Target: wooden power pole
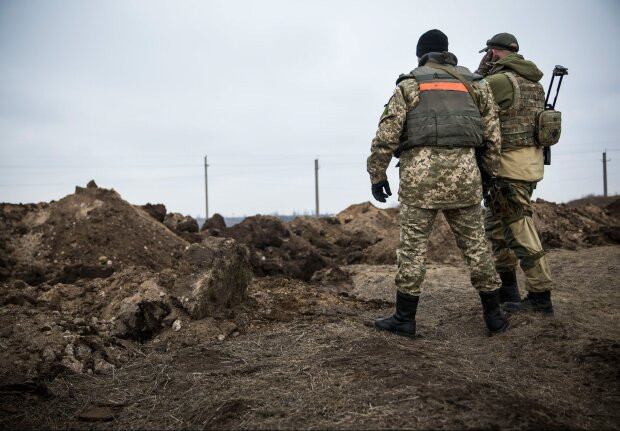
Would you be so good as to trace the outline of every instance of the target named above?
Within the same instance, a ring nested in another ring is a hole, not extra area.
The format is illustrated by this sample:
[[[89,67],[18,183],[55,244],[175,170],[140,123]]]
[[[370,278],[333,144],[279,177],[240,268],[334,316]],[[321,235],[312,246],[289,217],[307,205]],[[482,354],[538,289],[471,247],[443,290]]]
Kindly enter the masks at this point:
[[[319,217],[319,195],[318,176],[318,171],[319,167],[318,163],[318,159],[314,159],[315,177],[315,209],[316,217]]]
[[[207,171],[208,165],[207,161],[207,157],[205,154],[204,159],[204,163],[205,183],[205,219],[208,219],[209,217],[208,195],[208,180]]]
[[[607,180],[607,162],[612,160],[608,160],[606,154],[606,149],[603,153],[602,161],[603,163],[603,172],[604,192],[604,197],[608,197]]]

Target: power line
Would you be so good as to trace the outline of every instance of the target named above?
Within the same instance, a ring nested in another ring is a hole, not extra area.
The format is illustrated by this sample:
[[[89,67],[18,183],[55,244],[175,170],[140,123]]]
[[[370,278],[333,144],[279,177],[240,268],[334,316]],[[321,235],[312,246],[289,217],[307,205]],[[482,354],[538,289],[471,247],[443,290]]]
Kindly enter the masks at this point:
[[[313,158],[317,156],[316,154],[279,153],[277,154],[243,154],[246,160],[271,158],[273,163],[277,162],[281,160],[287,161],[293,158]],[[163,154],[159,155],[133,155],[128,157],[126,153],[109,156],[97,156],[97,160],[104,158],[123,158],[123,160],[144,160],[144,158],[156,158],[160,157],[168,159],[175,158],[189,158],[193,156],[180,156],[176,154],[167,155]],[[361,157],[365,158],[369,153],[366,148],[358,152],[350,153],[319,153],[320,158],[342,158]],[[202,167],[202,164],[192,163],[181,163],[177,164],[146,164],[114,165],[112,166],[133,167]],[[44,159],[78,159],[75,157],[42,155],[34,156],[17,156],[3,155],[3,159],[37,158]],[[560,152],[554,153],[554,156],[572,155],[594,153],[599,154],[601,150],[585,150],[583,151],[576,151]],[[8,164],[6,165],[0,165],[0,168],[4,168],[45,167],[50,164]],[[239,159],[239,154],[231,153],[225,154],[221,153],[219,154],[211,155],[212,159],[223,158],[225,159],[230,158]],[[110,165],[104,164],[87,166],[81,165],[53,165],[60,168],[87,167],[105,167]],[[620,151],[620,148],[606,148],[606,152],[613,152]],[[270,161],[257,161],[256,164],[270,163]],[[584,146],[592,145],[592,143],[583,143]],[[306,163],[304,160],[298,163]]]

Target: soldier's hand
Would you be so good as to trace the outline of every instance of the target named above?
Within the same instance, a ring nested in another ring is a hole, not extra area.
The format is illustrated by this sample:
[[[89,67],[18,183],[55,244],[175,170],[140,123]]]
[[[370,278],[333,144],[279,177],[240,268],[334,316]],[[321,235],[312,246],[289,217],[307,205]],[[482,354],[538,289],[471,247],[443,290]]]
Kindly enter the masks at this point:
[[[371,188],[373,196],[377,201],[382,202],[386,202],[386,198],[392,195],[388,181],[384,180],[376,184],[372,184]]]
[[[492,59],[492,52],[489,48],[489,50],[487,50],[484,56],[481,60],[478,69],[474,72],[482,76],[486,76],[491,68],[492,64],[491,65]]]

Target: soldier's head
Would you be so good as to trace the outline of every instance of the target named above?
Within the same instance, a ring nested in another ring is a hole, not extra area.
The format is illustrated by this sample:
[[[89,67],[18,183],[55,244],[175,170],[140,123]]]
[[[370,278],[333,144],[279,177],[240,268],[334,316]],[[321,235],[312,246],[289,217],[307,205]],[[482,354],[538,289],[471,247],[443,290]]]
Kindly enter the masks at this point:
[[[495,61],[506,56],[519,51],[519,45],[515,36],[509,33],[500,33],[495,35],[485,43],[488,45],[479,52],[491,51],[492,55],[492,61]]]
[[[428,31],[421,35],[418,41],[416,49],[416,54],[418,59],[428,53],[433,52],[441,52],[448,51],[448,38],[441,30],[433,29]]]

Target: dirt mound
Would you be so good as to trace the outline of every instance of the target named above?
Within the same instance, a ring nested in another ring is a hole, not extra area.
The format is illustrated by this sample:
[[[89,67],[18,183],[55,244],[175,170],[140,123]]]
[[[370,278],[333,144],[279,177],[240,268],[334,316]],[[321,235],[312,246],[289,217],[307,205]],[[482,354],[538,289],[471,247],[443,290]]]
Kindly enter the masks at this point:
[[[371,232],[379,236],[386,231],[391,230],[394,226],[398,226],[398,219],[399,211],[395,208],[390,208],[383,210],[376,207],[369,202],[359,204],[355,204],[350,206],[336,215],[336,217],[347,231],[362,231]]]
[[[113,190],[98,188],[92,184],[87,188],[76,187],[75,193],[51,204],[24,205],[0,204],[0,243],[2,254],[3,277],[20,279],[30,284],[69,282],[82,278],[92,278],[110,275],[113,271],[128,265],[138,265],[157,270],[171,266],[174,260],[188,244],[150,216],[145,211],[126,202]]]
[[[2,364],[24,375],[37,375],[67,369],[77,372],[106,372],[121,365],[131,350],[131,343],[142,343],[180,326],[190,319],[229,319],[236,307],[247,307],[246,289],[253,273],[259,276],[281,276],[313,282],[314,287],[339,296],[364,299],[367,294],[355,287],[362,282],[377,288],[394,283],[383,266],[360,273],[354,265],[394,265],[399,239],[398,209],[381,210],[368,203],[353,205],[334,217],[301,217],[286,223],[272,216],[252,216],[231,227],[226,227],[220,217],[213,217],[206,229],[199,231],[194,219],[180,214],[166,214],[163,205],[134,206],[126,202],[113,190],[101,189],[91,182],[87,188],[76,187],[76,192],[56,202],[24,205],[0,204],[0,322],[6,329],[0,335],[9,341]],[[609,210],[589,204],[573,208],[539,200],[534,205],[536,222],[545,247],[573,248],[619,242],[618,219],[611,216]],[[462,263],[462,258],[443,215],[438,215],[428,246],[428,260],[432,263]],[[283,297],[278,306],[285,315],[287,299]]]
[[[606,207],[607,211],[614,217],[616,218],[620,218],[620,198],[619,198],[609,203]]]
[[[207,237],[203,240],[193,219],[176,214],[166,216],[170,229],[158,221],[166,209],[162,206],[137,207],[126,202],[113,190],[98,188],[92,180],[86,188],[77,187],[76,192],[56,202],[26,205],[0,204],[0,211],[0,334],[4,354],[0,358],[0,367],[13,377],[54,375],[64,369],[79,373],[106,373],[125,363],[135,345],[150,339],[165,329],[179,328],[182,320],[225,317],[246,299],[245,291],[252,277],[247,248],[232,239]],[[191,245],[171,230],[184,234],[196,234],[201,243]]]
[[[382,239],[370,229],[343,228],[338,218],[326,218],[300,217],[286,223],[273,216],[252,216],[231,227],[217,229],[217,235],[234,238],[239,242],[247,245],[251,253],[250,258],[254,272],[257,276],[266,276],[283,275],[307,281],[311,279],[315,271],[336,265],[356,263],[368,260],[365,256],[365,250]],[[393,235],[394,231],[383,230],[379,227],[372,226],[378,232]]]
[[[620,223],[615,215],[620,208],[620,200],[615,200],[605,208],[588,203],[575,207],[564,204],[557,204],[539,199],[533,204],[534,212],[534,220],[544,247],[573,249],[581,247],[620,243]],[[399,245],[399,232],[398,209],[381,210],[368,203],[351,206],[335,217],[342,223],[342,228],[353,233],[367,232],[376,237],[377,241],[363,249],[361,258],[346,263],[391,264],[396,263],[396,251]],[[428,244],[427,257],[429,262],[436,263],[459,264],[463,262],[462,254],[456,245],[454,236],[442,213],[436,219]]]
[[[343,225],[343,229],[357,235],[370,233],[376,239],[375,243],[364,250],[360,259],[350,263],[383,264],[391,264],[396,263],[396,251],[399,245],[399,211],[396,207],[383,210],[376,207],[369,202],[353,205],[335,216]],[[432,233],[429,239],[427,255],[428,260],[433,262],[453,264],[463,261],[461,253],[457,246],[452,232],[443,215],[439,214],[435,222]]]
[[[274,217],[257,216],[248,218],[237,226],[221,229],[221,235],[232,237],[247,245],[251,251],[251,260],[256,275],[285,275],[304,280],[311,280],[314,271],[346,264],[396,264],[396,251],[399,245],[399,212],[397,208],[382,210],[367,202],[353,205],[331,218],[300,217],[285,224]],[[610,210],[589,204],[570,209],[567,205],[547,202],[539,199],[534,204],[534,217],[544,248],[573,248],[620,243],[619,221],[611,215]],[[427,258],[430,263],[463,264],[462,254],[456,245],[455,237],[441,212],[437,217],[428,242]]]
[[[321,254],[316,247],[301,237],[292,233],[282,221],[274,216],[259,216],[247,217],[240,223],[228,228],[222,229],[221,236],[230,237],[247,246],[250,250],[250,260],[254,273],[259,276],[276,275],[283,275],[304,280],[309,280],[315,271],[330,264]]]
[[[396,262],[396,251],[399,241],[399,230],[398,209],[389,208],[391,209],[382,210],[374,206],[369,202],[352,205],[336,215],[336,219],[340,221],[344,230],[355,236],[366,236],[370,242],[364,250],[359,252],[359,258],[353,259],[349,259],[349,263],[390,264]]]
[[[560,248],[573,249],[589,246],[620,243],[620,222],[605,209],[593,204],[587,204],[575,207],[570,207],[565,204],[557,204],[538,198],[534,204],[534,220],[542,243],[545,248]]]
[[[615,201],[618,201],[620,198],[618,195],[610,196],[604,197],[606,196],[591,194],[579,199],[576,199],[565,203],[567,206],[572,208],[586,205],[591,204],[604,208],[606,207]]]
[[[192,244],[181,256],[172,268],[157,272],[144,267],[129,266],[107,277],[90,280],[82,279],[70,284],[61,283],[30,286],[20,280],[0,284],[0,338],[5,338],[0,365],[11,376],[52,376],[65,369],[78,373],[107,373],[126,362],[139,342],[145,342],[165,330],[178,330],[183,321],[207,317],[226,318],[234,307],[244,302],[251,277],[247,249],[231,239],[209,238],[202,244]]]
[[[330,218],[301,217],[288,222],[287,226],[295,235],[299,236],[318,249],[323,256],[330,259],[335,263],[344,263],[349,264],[361,261],[363,258],[363,250],[376,243],[381,240],[378,236],[370,230],[354,229],[348,229],[342,226],[338,218]]]

